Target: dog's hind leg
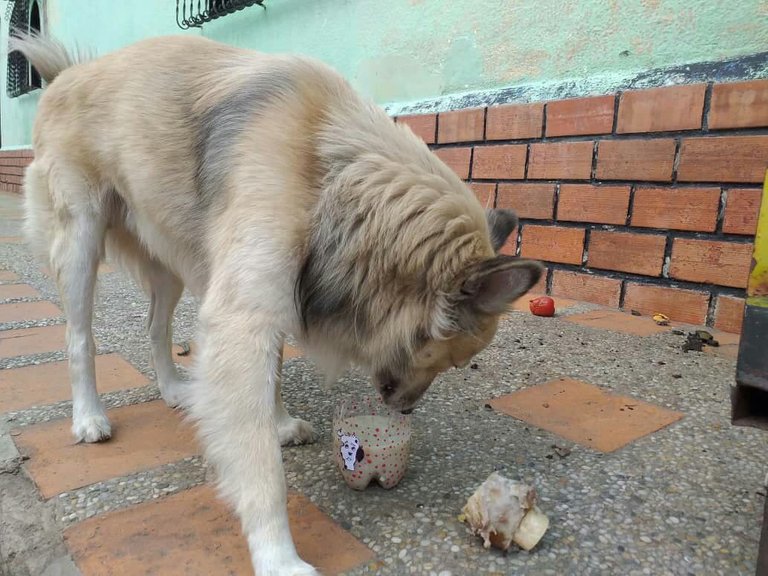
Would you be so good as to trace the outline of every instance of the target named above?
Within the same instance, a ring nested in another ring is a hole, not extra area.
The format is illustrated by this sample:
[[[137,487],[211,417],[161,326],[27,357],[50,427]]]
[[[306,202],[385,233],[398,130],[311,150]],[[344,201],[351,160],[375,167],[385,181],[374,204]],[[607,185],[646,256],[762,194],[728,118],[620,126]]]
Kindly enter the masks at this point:
[[[281,341],[279,362],[275,385],[275,415],[279,438],[282,446],[303,444],[312,442],[314,439],[314,433],[312,425],[308,422],[291,416],[288,412],[283,403],[281,390],[283,357],[282,354],[282,343]]]
[[[151,302],[149,311],[148,324],[152,358],[161,395],[168,406],[175,407],[179,405],[181,390],[184,385],[178,374],[177,370],[172,358],[172,335],[173,313],[183,291],[183,285],[179,278],[156,260],[150,260],[146,265],[144,271],[149,284]]]
[[[180,405],[180,388],[184,386],[172,358],[172,335],[173,313],[183,291],[183,282],[164,265],[150,255],[137,238],[126,226],[127,208],[116,198],[114,216],[106,237],[106,249],[109,259],[130,275],[150,298],[147,326],[150,340],[151,356],[162,398],[171,408]]]
[[[72,433],[78,441],[97,442],[111,437],[111,426],[97,391],[95,372],[95,344],[92,331],[93,300],[98,266],[102,257],[106,224],[103,204],[99,197],[99,191],[90,187],[86,179],[75,170],[65,166],[57,166],[48,171],[34,163],[26,170],[25,189],[27,215],[26,234],[39,244],[46,238],[48,260],[59,290],[67,321],[66,333],[69,373],[72,390]]]

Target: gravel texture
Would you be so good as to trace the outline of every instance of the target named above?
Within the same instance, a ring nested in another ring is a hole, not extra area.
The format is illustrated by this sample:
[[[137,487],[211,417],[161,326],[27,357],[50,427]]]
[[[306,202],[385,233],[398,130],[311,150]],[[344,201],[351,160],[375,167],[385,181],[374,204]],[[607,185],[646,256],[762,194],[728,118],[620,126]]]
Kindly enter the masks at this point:
[[[663,334],[644,338],[590,329],[555,319],[542,319],[515,312],[505,319],[493,344],[476,358],[477,368],[451,371],[437,381],[413,415],[413,441],[408,473],[399,486],[387,492],[375,486],[359,493],[345,487],[331,459],[331,417],[338,398],[370,393],[370,387],[362,376],[350,373],[328,394],[310,362],[301,358],[286,362],[283,387],[288,409],[316,425],[317,443],[283,450],[288,486],[301,492],[377,553],[377,561],[350,572],[401,575],[529,574],[544,575],[753,575],[765,495],[764,480],[768,466],[768,433],[730,426],[729,388],[734,379],[735,361],[703,353],[681,353],[682,336]],[[486,408],[487,399],[564,376],[586,381],[686,414],[680,421],[608,455],[566,442],[552,434]],[[487,551],[457,518],[465,501],[493,470],[534,484],[552,525],[539,546],[532,553]],[[158,498],[203,482],[212,475],[198,456],[63,494],[49,502],[59,527],[111,510]],[[94,330],[101,353],[117,352],[152,379],[145,328],[147,299],[119,272],[100,275]],[[58,293],[23,245],[0,244],[0,269],[9,268],[59,306]],[[16,427],[69,416],[71,404],[65,402],[4,415],[10,427]],[[175,342],[194,337],[196,304],[185,296],[176,311]],[[155,384],[104,396],[111,407],[157,399]],[[63,359],[59,353],[0,360],[0,369]],[[18,221],[0,221],[0,236],[17,235]],[[565,458],[553,453],[554,443],[573,449]],[[0,492],[11,475],[17,484],[18,475],[0,474]],[[583,305],[568,314],[595,308]]]

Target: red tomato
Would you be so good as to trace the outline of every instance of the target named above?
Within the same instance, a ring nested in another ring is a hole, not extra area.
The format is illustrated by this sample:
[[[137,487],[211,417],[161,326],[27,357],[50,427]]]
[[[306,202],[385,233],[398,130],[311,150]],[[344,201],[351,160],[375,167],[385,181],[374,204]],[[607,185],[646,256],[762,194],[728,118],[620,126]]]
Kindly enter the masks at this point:
[[[555,306],[554,301],[551,297],[543,296],[530,301],[529,306],[532,313],[537,316],[550,317],[554,316],[555,312]]]

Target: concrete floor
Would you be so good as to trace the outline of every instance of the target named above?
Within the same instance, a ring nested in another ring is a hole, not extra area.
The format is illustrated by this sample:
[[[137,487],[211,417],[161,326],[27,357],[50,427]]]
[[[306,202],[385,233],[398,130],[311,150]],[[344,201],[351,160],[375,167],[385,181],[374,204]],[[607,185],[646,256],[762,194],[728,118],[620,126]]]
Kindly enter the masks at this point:
[[[414,437],[408,472],[396,489],[355,492],[345,487],[332,461],[331,418],[337,399],[367,394],[370,385],[355,373],[346,376],[337,390],[325,393],[311,363],[300,356],[285,362],[284,393],[289,410],[315,424],[319,437],[316,444],[283,450],[289,489],[307,498],[349,541],[361,544],[358,563],[347,574],[469,574],[750,575],[754,573],[768,468],[768,434],[730,426],[729,388],[736,372],[733,338],[717,335],[731,345],[699,353],[680,350],[685,337],[666,329],[656,333],[650,320],[607,312],[600,328],[572,322],[595,306],[576,304],[565,306],[557,318],[545,319],[514,311],[505,318],[493,344],[476,358],[476,366],[447,373],[437,381],[413,415]],[[51,437],[68,427],[69,403],[61,399],[10,411],[3,407],[4,384],[18,369],[64,359],[60,348],[3,359],[0,339],[0,465],[0,559],[0,575],[142,574],[141,561],[126,555],[126,542],[119,539],[121,519],[140,517],[145,502],[170,502],[200,488],[212,474],[194,448],[158,454],[155,465],[140,464],[113,474],[109,466],[96,482],[57,477],[49,454],[28,449],[35,437]],[[472,492],[493,471],[534,484],[551,525],[540,545],[531,552],[486,550],[456,517]],[[560,406],[558,433],[539,403],[515,418],[489,405],[490,400],[567,377],[625,397],[629,408],[647,403],[649,414],[680,413],[676,422],[641,435],[615,412],[616,424],[595,431],[579,419],[581,398],[575,395],[573,410]],[[140,374],[152,379],[144,327],[147,299],[118,271],[100,275],[95,327],[100,354],[117,353]],[[19,233],[18,198],[1,196],[0,207],[0,267],[19,276],[2,284],[27,284],[40,294],[12,302],[60,301],[51,282],[16,237]],[[175,569],[162,574],[243,573],[197,569],[180,561],[206,545],[205,536],[189,518],[191,537],[170,541],[163,554],[175,559]],[[129,389],[107,392],[108,406],[124,410],[153,409],[157,388],[142,381]],[[194,338],[195,303],[185,297],[176,312],[176,342]],[[0,336],[10,330],[63,324],[63,316],[16,320],[0,324]],[[608,440],[626,431],[628,442],[611,452],[594,448],[600,438]],[[105,538],[97,553],[82,544],[99,531],[118,534],[116,542]],[[123,446],[117,438],[94,457],[97,462]],[[638,322],[646,322],[650,336],[633,334]],[[570,448],[568,456],[559,456],[554,446]],[[233,551],[240,545],[239,534],[231,534]],[[166,525],[171,532],[180,519],[172,517]],[[26,462],[13,460],[17,446]],[[159,407],[164,419],[178,416]]]

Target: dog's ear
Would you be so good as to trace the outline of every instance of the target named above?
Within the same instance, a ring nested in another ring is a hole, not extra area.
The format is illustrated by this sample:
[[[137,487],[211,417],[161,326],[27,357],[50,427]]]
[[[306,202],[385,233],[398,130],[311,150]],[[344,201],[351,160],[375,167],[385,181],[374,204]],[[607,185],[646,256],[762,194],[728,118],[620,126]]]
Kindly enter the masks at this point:
[[[509,305],[528,291],[540,278],[544,268],[539,262],[504,255],[500,255],[473,265],[468,271],[467,275],[460,288],[460,300],[464,306],[475,312],[490,314],[499,314],[505,311]]]
[[[361,462],[365,457],[365,453],[362,447],[361,446],[357,448],[356,456],[356,460],[357,462]]]
[[[518,223],[518,218],[515,213],[510,210],[504,209],[487,209],[486,214],[493,250],[497,253],[503,247],[512,231],[514,230]]]

